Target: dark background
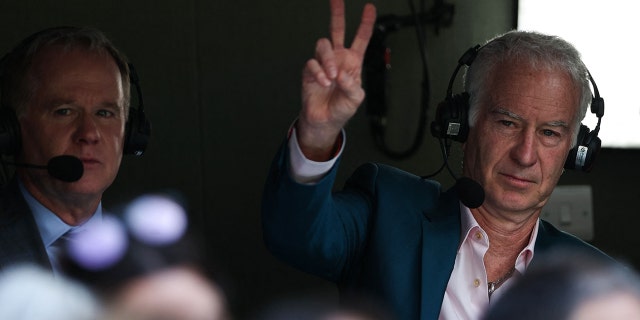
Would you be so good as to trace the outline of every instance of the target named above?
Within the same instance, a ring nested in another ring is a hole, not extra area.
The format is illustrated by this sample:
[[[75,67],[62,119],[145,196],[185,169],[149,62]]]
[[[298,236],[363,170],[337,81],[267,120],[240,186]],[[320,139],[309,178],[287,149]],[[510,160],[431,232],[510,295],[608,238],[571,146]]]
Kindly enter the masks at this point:
[[[181,194],[188,205],[192,225],[200,235],[212,267],[228,294],[233,313],[240,318],[254,314],[266,305],[283,298],[316,294],[336,296],[332,284],[293,269],[274,259],[263,247],[260,223],[260,200],[263,184],[271,159],[300,108],[300,74],[305,61],[312,56],[316,39],[328,35],[329,5],[327,0],[238,1],[234,0],[133,1],[113,0],[0,0],[0,52],[6,52],[21,39],[42,28],[59,25],[89,25],[103,30],[136,66],[144,95],[146,113],[153,123],[153,136],[147,153],[141,158],[126,157],[116,182],[104,197],[105,208],[116,207],[143,193],[169,190]],[[589,174],[566,172],[560,184],[588,184],[592,186],[595,217],[594,244],[610,254],[640,266],[639,238],[635,237],[638,210],[635,203],[640,193],[636,185],[640,177],[638,150],[603,149],[598,157],[595,170]],[[472,1],[449,0],[456,7],[452,25],[437,30],[431,25],[425,25],[431,94],[429,116],[431,120],[436,103],[444,98],[446,86],[458,58],[467,48],[514,27],[516,6],[513,0]],[[416,132],[422,78],[420,59],[414,28],[403,28],[389,38],[393,62],[386,143],[394,150],[404,150],[410,145]],[[347,126],[348,138],[338,182],[339,186],[356,166],[366,161],[387,163],[420,175],[434,172],[442,162],[437,143],[426,131],[425,139],[415,156],[402,160],[392,160],[375,148],[366,111],[362,109]],[[393,14],[404,16],[410,14],[408,1],[374,1],[380,15]],[[354,33],[365,0],[347,0],[348,42]],[[451,177],[441,173],[438,177],[446,187],[451,185]],[[454,147],[453,164],[459,163],[459,154]],[[604,116],[602,130],[611,125]],[[424,2],[428,9],[434,0]]]

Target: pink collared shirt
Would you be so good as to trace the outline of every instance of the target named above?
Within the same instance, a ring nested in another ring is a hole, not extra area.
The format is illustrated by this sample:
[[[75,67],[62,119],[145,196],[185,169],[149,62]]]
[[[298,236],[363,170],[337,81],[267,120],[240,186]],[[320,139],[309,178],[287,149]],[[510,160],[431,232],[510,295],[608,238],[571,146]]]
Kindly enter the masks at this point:
[[[492,293],[490,300],[488,292],[487,276],[483,258],[489,247],[489,240],[486,233],[479,225],[468,208],[461,204],[461,243],[457,253],[454,267],[446,289],[439,318],[443,320],[462,319],[479,319],[487,307],[508,289],[514,283],[514,279],[525,272],[533,257],[539,222],[535,224],[528,244],[518,255],[515,266],[516,272]]]

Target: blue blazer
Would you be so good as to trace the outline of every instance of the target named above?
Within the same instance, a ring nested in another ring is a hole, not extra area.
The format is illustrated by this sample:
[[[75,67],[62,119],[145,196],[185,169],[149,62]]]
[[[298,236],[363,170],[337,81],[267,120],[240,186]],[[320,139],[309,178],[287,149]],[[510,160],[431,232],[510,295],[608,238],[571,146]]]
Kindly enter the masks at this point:
[[[341,191],[332,192],[338,164],[316,185],[300,185],[289,176],[288,149],[285,143],[274,160],[263,192],[262,213],[263,236],[266,246],[275,256],[297,268],[337,283],[341,295],[346,296],[353,293],[381,301],[400,319],[438,319],[444,294],[454,265],[461,234],[459,200],[455,190],[442,191],[439,182],[428,180],[386,165],[369,163],[358,168]],[[576,246],[603,256],[607,255],[583,241],[557,229],[545,221],[541,221],[535,246],[536,254],[557,246]]]

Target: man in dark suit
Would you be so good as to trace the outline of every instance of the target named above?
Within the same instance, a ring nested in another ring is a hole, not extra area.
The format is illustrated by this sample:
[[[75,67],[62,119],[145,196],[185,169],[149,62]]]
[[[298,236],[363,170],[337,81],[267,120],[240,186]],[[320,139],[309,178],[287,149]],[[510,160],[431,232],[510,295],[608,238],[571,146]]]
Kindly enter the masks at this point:
[[[343,126],[356,112],[365,95],[361,85],[362,62],[375,19],[375,8],[370,4],[365,6],[360,25],[350,49],[344,46],[344,5],[342,0],[331,0],[331,39],[320,39],[316,45],[316,56],[305,65],[302,80],[302,110],[273,164],[265,187],[263,201],[263,226],[265,242],[273,254],[298,268],[336,282],[343,296],[362,295],[381,301],[400,319],[477,319],[495,297],[503,294],[534,260],[538,253],[559,246],[570,246],[610,259],[597,249],[539,219],[542,208],[548,200],[565,167],[589,167],[582,156],[572,155],[572,148],[584,133],[580,124],[592,99],[588,73],[577,51],[562,39],[537,33],[509,32],[490,41],[479,50],[472,50],[475,59],[467,71],[465,86],[468,96],[451,98],[464,104],[464,127],[468,121],[468,138],[464,139],[464,176],[480,184],[487,196],[480,203],[470,204],[456,188],[444,192],[438,183],[380,164],[365,164],[353,174],[342,191],[331,192],[344,142]],[[595,152],[598,146],[581,146],[580,151]]]
[[[103,192],[109,187],[116,177],[124,151],[131,142],[125,140],[131,138],[127,121],[129,114],[130,86],[130,69],[126,59],[102,32],[91,28],[57,27],[41,31],[26,38],[1,60],[1,116],[0,149],[3,154],[13,156],[17,167],[14,175],[0,195],[0,268],[17,263],[35,263],[58,272],[57,253],[59,240],[101,221],[102,213],[101,201]],[[28,164],[43,166],[50,164],[50,160],[62,155],[71,156],[80,160],[75,163],[63,161],[61,165],[49,165],[49,171],[23,165]],[[71,178],[68,171],[81,174]],[[138,152],[144,151],[145,140]]]

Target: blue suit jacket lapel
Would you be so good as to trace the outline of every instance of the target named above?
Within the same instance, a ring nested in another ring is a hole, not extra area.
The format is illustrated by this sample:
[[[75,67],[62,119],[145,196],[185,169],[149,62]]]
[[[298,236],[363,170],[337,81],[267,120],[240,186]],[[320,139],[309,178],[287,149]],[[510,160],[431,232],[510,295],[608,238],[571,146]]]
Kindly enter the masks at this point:
[[[51,268],[47,255],[39,235],[36,223],[26,203],[19,190],[17,182],[14,178],[6,187],[0,196],[0,269],[9,265],[21,262],[36,263],[48,269]]]
[[[421,319],[437,319],[440,311],[444,295],[455,261],[460,239],[460,224],[459,201],[454,192],[448,191],[441,196],[439,208],[434,212],[425,213],[426,218],[423,222],[422,282]]]

